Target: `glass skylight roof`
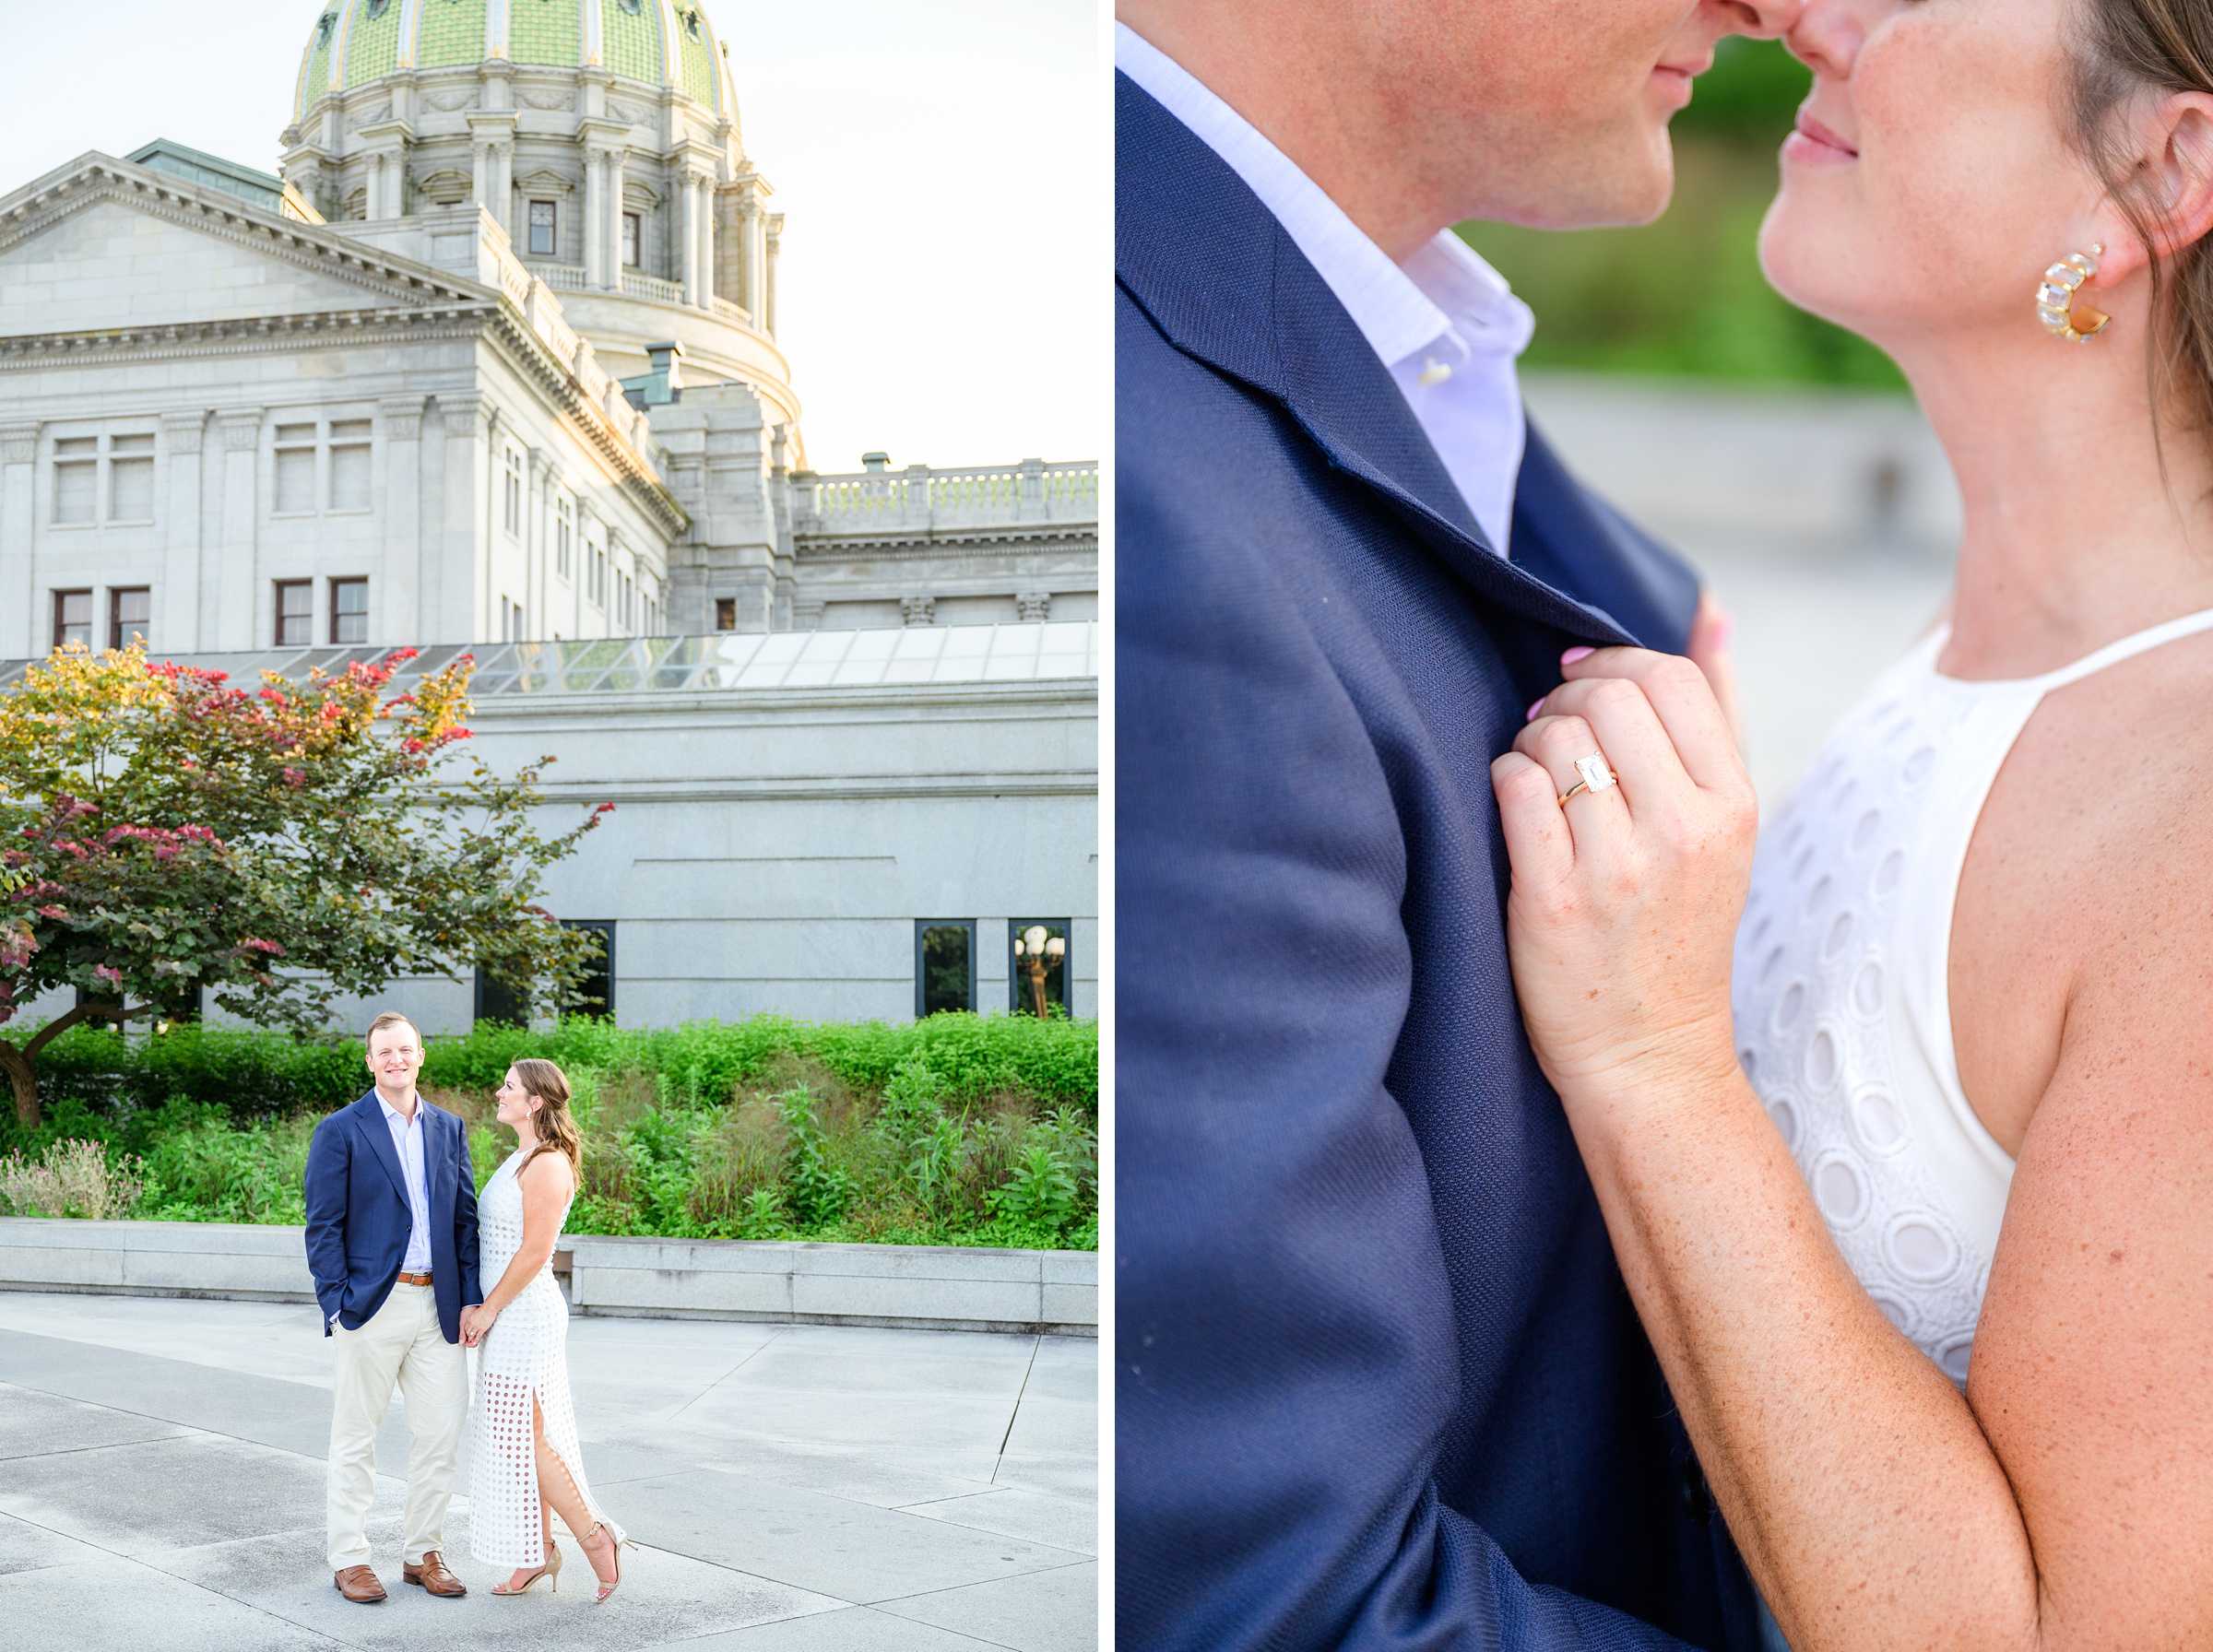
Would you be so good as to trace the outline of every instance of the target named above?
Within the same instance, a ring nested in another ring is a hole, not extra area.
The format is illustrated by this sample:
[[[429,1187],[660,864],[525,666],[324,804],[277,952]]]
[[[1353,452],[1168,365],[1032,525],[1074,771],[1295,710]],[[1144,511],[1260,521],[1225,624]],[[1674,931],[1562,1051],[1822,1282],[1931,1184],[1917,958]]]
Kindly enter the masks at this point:
[[[478,703],[510,696],[715,690],[764,690],[1034,681],[1097,676],[1096,622],[1049,621],[979,626],[921,626],[898,629],[736,633],[666,638],[445,645],[425,648],[395,676],[396,690],[440,670],[466,652],[477,659],[469,693]],[[356,661],[375,663],[393,651],[387,646],[278,648],[256,653],[153,654],[155,657],[228,673],[234,682],[254,682],[264,671],[302,681],[315,668],[336,675]],[[29,661],[0,662],[0,691],[20,680]]]

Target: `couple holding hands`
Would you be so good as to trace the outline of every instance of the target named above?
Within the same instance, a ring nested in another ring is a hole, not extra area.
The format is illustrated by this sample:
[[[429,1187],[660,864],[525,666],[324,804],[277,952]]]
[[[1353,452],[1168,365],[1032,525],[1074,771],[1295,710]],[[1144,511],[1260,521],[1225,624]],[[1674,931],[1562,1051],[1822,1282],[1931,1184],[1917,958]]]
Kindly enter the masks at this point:
[[[387,1593],[371,1565],[367,1522],[375,1490],[375,1442],[396,1385],[412,1438],[405,1509],[404,1579],[435,1596],[458,1599],[468,1591],[444,1564],[443,1528],[470,1396],[466,1347],[479,1350],[470,1471],[471,1552],[479,1563],[514,1568],[493,1595],[521,1595],[544,1578],[555,1589],[562,1560],[551,1531],[558,1512],[598,1576],[597,1602],[606,1602],[621,1580],[625,1535],[594,1503],[584,1472],[566,1372],[567,1306],[551,1271],[551,1257],[578,1183],[580,1134],[569,1110],[570,1088],[559,1067],[539,1058],[515,1061],[498,1092],[498,1118],[519,1140],[478,1197],[463,1120],[420,1099],[415,1084],[424,1056],[420,1033],[404,1016],[385,1012],[373,1021],[365,1041],[373,1090],[317,1125],[305,1170],[306,1249],[327,1337],[336,1338],[337,1381],[328,1469],[327,1542],[335,1586],[349,1602],[380,1603]]]
[[[1128,1648],[1323,1647],[2085,1651],[2213,1647],[2213,3],[2196,0],[1118,0],[1117,213],[1118,1621]],[[1764,828],[1733,729],[1725,620],[1688,568],[1572,481],[1525,418],[1514,374],[1531,313],[1449,230],[1472,218],[1554,229],[1651,219],[1671,189],[1667,124],[1730,32],[1781,39],[1812,74],[1759,245],[1777,289],[1892,355],[1949,454],[1967,512],[1949,612],[1871,690]]]

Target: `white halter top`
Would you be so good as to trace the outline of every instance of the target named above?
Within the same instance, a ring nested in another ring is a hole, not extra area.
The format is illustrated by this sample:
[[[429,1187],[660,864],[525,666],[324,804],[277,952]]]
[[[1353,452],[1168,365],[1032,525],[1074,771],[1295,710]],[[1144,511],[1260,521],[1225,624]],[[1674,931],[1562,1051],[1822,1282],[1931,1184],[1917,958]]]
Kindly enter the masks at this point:
[[[1941,627],[1889,669],[1834,732],[1805,780],[1761,837],[1735,948],[1733,999],[1740,1062],[1801,1168],[1845,1260],[1888,1317],[1962,1386],[2014,1164],[1976,1117],[1959,1081],[1948,1004],[1948,950],[1958,884],[1973,830],[2006,756],[2045,694],[2146,651],[2213,627],[2212,609],[2137,632],[2057,671],[2029,678],[1975,682],[1944,677],[1935,667],[1949,631]]]

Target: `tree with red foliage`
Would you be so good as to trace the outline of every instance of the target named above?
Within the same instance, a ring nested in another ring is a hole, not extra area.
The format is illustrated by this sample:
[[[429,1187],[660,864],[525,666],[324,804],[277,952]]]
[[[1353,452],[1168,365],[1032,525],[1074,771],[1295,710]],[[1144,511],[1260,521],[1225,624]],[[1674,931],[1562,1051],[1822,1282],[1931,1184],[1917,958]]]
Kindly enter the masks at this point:
[[[142,646],[94,655],[73,646],[31,667],[0,700],[0,1027],[43,992],[75,986],[78,1003],[17,1039],[0,1032],[0,1056],[23,1127],[39,1123],[36,1057],[55,1036],[84,1021],[150,1018],[207,990],[225,1010],[306,1033],[327,1027],[336,998],[376,992],[396,978],[483,968],[531,1004],[572,1008],[598,942],[589,933],[565,929],[538,903],[544,869],[571,852],[612,805],[601,804],[566,831],[546,836],[535,825],[543,758],[509,779],[462,755],[471,661],[467,655],[403,693],[386,692],[412,649],[298,684],[266,673],[257,688],[231,687],[224,674],[148,660]]]

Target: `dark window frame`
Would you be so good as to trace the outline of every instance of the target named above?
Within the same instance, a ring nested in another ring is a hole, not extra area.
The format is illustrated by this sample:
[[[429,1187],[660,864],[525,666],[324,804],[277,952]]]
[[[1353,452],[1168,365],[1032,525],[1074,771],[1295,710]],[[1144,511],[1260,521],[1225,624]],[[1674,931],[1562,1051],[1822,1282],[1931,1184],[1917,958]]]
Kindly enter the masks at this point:
[[[328,631],[330,644],[337,645],[366,642],[369,612],[368,598],[369,576],[334,576],[329,581],[329,605]],[[341,618],[353,618],[353,612],[341,613],[339,596],[341,590],[361,590],[363,605],[358,612],[362,623],[363,635],[357,639],[342,638],[339,634]]]
[[[956,928],[965,931],[967,945],[966,1011],[974,1012],[977,1004],[978,973],[977,938],[978,920],[968,918],[916,919],[914,930],[915,1019],[921,1020],[933,1011],[928,1008],[928,980],[925,938],[929,931],[939,928]]]
[[[122,599],[126,596],[143,596],[146,600],[146,612],[143,619],[131,622],[134,630],[141,633],[150,627],[150,586],[109,587],[109,648],[119,650],[126,647],[130,642],[122,615]]]
[[[720,597],[716,599],[715,630],[719,632],[734,632],[737,629],[736,601],[734,597]]]
[[[92,588],[83,588],[55,589],[52,592],[53,647],[57,649],[65,646],[66,631],[75,627],[65,619],[66,599],[82,596],[85,604],[85,617],[81,623],[85,632],[84,644],[89,651],[96,634],[92,605],[94,594]]]
[[[313,646],[314,622],[314,582],[311,579],[273,581],[273,608],[272,645],[279,647]],[[287,615],[284,605],[285,593],[291,589],[303,589],[307,594],[307,608],[305,614]],[[286,622],[288,619],[298,620],[303,623],[302,632],[297,638],[287,638]]]
[[[527,255],[534,257],[553,257],[558,255],[558,204],[551,199],[531,199],[527,202],[526,218]],[[544,245],[540,247],[538,232],[541,227],[545,230]],[[540,221],[540,208],[544,210],[542,227]]]
[[[586,1008],[570,1012],[613,1021],[615,1015],[616,984],[616,920],[565,919],[561,922],[564,928],[592,930],[602,937],[602,955],[599,977],[605,984],[604,1003],[597,1009]],[[591,977],[587,977],[585,985],[591,985]]]
[[[1012,946],[1024,929],[1040,924],[1048,929],[1048,939],[1055,931],[1068,942],[1059,972],[1059,982],[1057,991],[1049,969],[1047,988],[1048,1004],[1058,1002],[1064,1014],[1072,1016],[1072,963],[1073,956],[1072,918],[1027,917],[1009,920],[1005,948],[1010,990],[1009,1009],[1014,1014],[1033,1015],[1024,962],[1015,958]]]

